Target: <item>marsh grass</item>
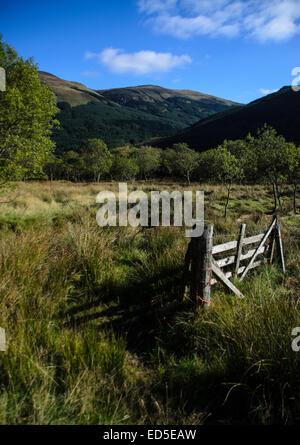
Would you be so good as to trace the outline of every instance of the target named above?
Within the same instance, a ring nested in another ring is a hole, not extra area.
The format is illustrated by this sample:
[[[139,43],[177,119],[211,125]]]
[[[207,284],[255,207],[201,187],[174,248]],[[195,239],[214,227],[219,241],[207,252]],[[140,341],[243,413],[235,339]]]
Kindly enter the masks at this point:
[[[213,291],[213,307],[205,313],[195,311],[188,302],[182,300],[182,272],[187,243],[183,228],[99,228],[95,221],[96,210],[95,197],[99,189],[117,190],[117,184],[78,184],[56,183],[29,183],[20,185],[18,197],[10,204],[2,204],[0,242],[0,325],[8,331],[8,350],[0,355],[0,424],[120,424],[297,423],[300,419],[299,380],[299,355],[291,350],[291,330],[300,325],[299,298],[299,217],[289,213],[281,217],[288,272],[284,279],[277,265],[256,270],[244,283],[237,284],[247,298],[238,301],[219,284]],[[206,191],[206,219],[214,224],[216,244],[238,234],[240,222],[246,222],[249,235],[263,231],[270,222],[270,216],[265,214],[270,202],[268,192],[261,186],[235,186],[230,214],[226,221],[222,218],[222,202],[224,191],[221,187],[193,184],[190,189]],[[159,190],[173,190],[176,184],[162,183],[135,183],[131,187]],[[7,191],[8,199],[14,191]]]

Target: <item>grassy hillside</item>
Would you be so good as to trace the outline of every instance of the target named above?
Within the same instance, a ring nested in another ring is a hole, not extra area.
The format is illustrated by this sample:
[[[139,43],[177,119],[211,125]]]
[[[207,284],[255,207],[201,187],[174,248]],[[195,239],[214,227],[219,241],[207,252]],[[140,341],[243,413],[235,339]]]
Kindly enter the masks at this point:
[[[80,83],[68,81],[63,80],[58,77],[46,72],[39,71],[39,77],[41,82],[45,82],[54,92],[56,96],[58,102],[66,102],[73,107],[90,103],[99,103],[107,104],[110,102],[106,99],[99,93],[86,87],[86,86]]]
[[[292,90],[291,87],[284,87],[279,91],[252,102],[246,106],[238,107],[224,111],[207,118],[200,121],[176,135],[176,136],[156,141],[156,145],[163,147],[171,146],[175,143],[180,142],[186,142],[192,147],[200,151],[214,147],[221,143],[226,139],[237,139],[244,138],[250,132],[253,134],[266,123],[273,127],[288,140],[300,145],[300,95]]]
[[[235,103],[197,92],[171,90],[153,86],[145,86],[112,90],[94,91],[79,83],[66,81],[45,72],[39,72],[40,79],[48,84],[56,95],[60,112],[57,116],[61,124],[61,128],[53,134],[56,142],[58,152],[71,149],[77,149],[83,139],[92,138],[102,138],[110,148],[127,143],[138,143],[154,137],[162,137],[174,135],[181,130],[202,118],[236,105]]]
[[[97,209],[94,198],[101,188],[116,190],[117,184],[74,184],[64,182],[21,184],[1,198],[9,203],[2,204],[0,240],[0,326],[6,328],[9,342],[7,353],[0,353],[0,424],[270,424],[297,423],[300,419],[299,354],[291,350],[291,330],[300,324],[299,299],[299,216],[292,216],[289,210],[291,198],[287,190],[282,191],[287,213],[280,218],[288,273],[284,279],[277,265],[256,269],[240,287],[246,298],[239,301],[220,285],[213,289],[213,307],[205,313],[196,313],[188,301],[182,299],[182,270],[188,241],[181,228],[99,228],[94,220]],[[265,229],[272,218],[264,213],[273,208],[271,191],[262,186],[234,186],[230,217],[225,222],[221,216],[225,192],[222,186],[201,185],[206,197],[206,219],[215,225],[215,244],[237,236],[241,222],[247,222],[247,233],[252,234]],[[175,190],[180,184],[147,182],[131,185],[131,190],[137,187],[146,190]],[[200,185],[194,184],[191,189],[198,190]]]

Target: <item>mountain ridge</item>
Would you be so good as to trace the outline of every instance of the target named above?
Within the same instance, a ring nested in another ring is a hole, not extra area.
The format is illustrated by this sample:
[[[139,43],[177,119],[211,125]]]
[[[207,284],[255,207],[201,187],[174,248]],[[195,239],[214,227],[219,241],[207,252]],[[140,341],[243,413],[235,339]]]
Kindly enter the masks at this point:
[[[59,152],[71,149],[77,150],[82,140],[93,137],[101,138],[111,147],[130,143],[137,144],[154,137],[160,137],[171,136],[203,118],[225,109],[242,105],[231,101],[191,90],[174,90],[154,85],[143,85],[130,87],[101,90],[93,90],[78,82],[67,81],[45,71],[39,71],[40,82],[45,82],[55,94],[60,112],[57,116],[61,124],[61,129],[56,131],[53,136]]]

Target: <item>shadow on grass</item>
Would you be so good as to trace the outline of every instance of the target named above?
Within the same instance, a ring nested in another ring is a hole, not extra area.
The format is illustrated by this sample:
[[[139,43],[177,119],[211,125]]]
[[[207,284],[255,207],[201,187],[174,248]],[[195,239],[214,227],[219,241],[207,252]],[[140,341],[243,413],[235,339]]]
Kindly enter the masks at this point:
[[[112,329],[116,334],[125,337],[129,349],[134,352],[146,353],[155,346],[158,334],[162,325],[186,308],[188,303],[183,301],[184,286],[182,268],[173,268],[154,275],[144,277],[146,278],[137,282],[129,282],[123,286],[117,286],[110,282],[106,290],[98,297],[87,303],[77,305],[60,314],[60,318],[64,321],[62,326],[77,329],[92,321],[99,322],[99,329]],[[103,305],[103,301],[108,302],[108,309],[96,310]]]

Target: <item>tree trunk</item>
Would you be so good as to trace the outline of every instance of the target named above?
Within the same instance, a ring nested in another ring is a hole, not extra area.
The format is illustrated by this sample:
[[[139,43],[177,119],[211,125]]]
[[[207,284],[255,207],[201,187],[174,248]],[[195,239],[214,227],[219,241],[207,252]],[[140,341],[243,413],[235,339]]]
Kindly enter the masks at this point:
[[[276,181],[276,188],[278,203],[281,211],[283,210],[282,205],[281,198],[281,194],[280,192],[278,183]]]
[[[274,214],[277,210],[277,194],[275,182],[273,182],[273,191],[274,203],[274,207],[273,212]]]
[[[188,171],[187,173],[187,177],[188,185],[190,185],[190,175]]]
[[[227,198],[225,206],[224,218],[225,217],[226,219],[227,215],[228,207],[230,199],[230,196],[231,188],[226,189],[228,190]]]

